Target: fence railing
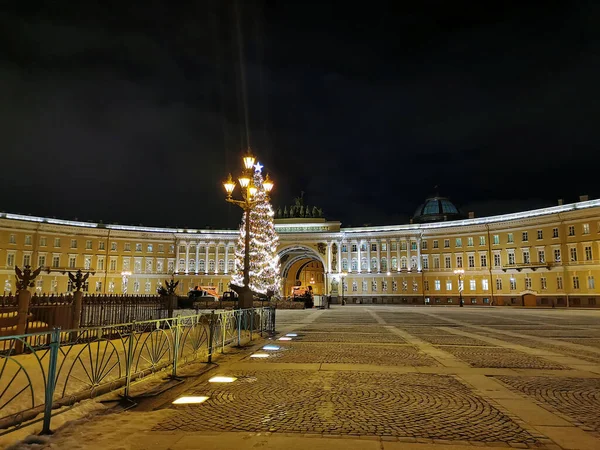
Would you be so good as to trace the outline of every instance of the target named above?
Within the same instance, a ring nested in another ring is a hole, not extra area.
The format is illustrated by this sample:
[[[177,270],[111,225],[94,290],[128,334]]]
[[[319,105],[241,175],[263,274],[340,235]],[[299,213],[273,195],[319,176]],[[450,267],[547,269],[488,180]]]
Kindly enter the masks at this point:
[[[81,314],[78,322],[80,327],[93,327],[125,323],[134,320],[148,320],[169,318],[169,311],[166,297],[143,295],[86,295],[82,297]],[[50,295],[34,293],[30,300],[26,333],[49,331],[56,327],[66,329],[75,327],[74,306],[74,295]],[[0,298],[0,336],[14,334],[10,330],[17,322],[16,316],[18,304],[17,296],[3,294]]]
[[[83,399],[122,389],[124,397],[129,397],[134,383],[151,374],[163,373],[176,378],[179,366],[192,361],[211,362],[214,354],[223,351],[227,345],[244,343],[254,338],[254,333],[275,332],[275,309],[268,307],[241,310],[221,311],[171,318],[129,322],[115,325],[65,330],[58,328],[48,331],[15,336],[0,337],[0,434],[4,434],[24,425],[43,420],[42,433],[49,433],[52,415],[61,408],[70,406]],[[21,354],[16,354],[15,348],[21,346],[26,350]]]

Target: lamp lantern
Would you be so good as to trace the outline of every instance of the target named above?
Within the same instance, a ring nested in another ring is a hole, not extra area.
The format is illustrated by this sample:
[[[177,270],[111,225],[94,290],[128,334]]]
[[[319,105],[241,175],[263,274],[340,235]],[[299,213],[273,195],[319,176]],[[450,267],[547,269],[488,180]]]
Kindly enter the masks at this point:
[[[251,155],[250,149],[248,149],[248,153],[243,158],[244,169],[250,170],[252,169],[255,163],[255,157]]]
[[[274,185],[274,184],[267,173],[265,180],[263,182],[263,186],[267,195],[273,189]]]
[[[229,198],[231,195],[232,194],[236,184],[232,177],[231,173],[230,173],[227,180],[223,183],[224,188]]]
[[[238,179],[239,182],[241,187],[245,189],[246,188],[249,186],[251,180],[249,179],[251,178],[246,175],[245,174],[241,176]]]

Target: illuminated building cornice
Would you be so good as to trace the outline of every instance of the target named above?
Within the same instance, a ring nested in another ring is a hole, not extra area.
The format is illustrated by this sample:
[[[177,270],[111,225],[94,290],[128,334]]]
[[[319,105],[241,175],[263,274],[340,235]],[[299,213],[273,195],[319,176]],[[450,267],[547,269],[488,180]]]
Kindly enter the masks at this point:
[[[521,212],[478,218],[431,223],[379,226],[340,228],[341,223],[333,221],[305,220],[296,222],[292,219],[275,224],[275,229],[283,235],[303,234],[312,233],[335,235],[343,234],[350,239],[353,234],[376,233],[417,233],[421,231],[438,230],[451,228],[474,227],[498,224],[548,216],[600,207],[600,199],[592,200],[551,207]],[[0,213],[0,219],[5,219],[44,224],[103,230],[110,230],[139,233],[151,233],[183,235],[195,235],[199,238],[206,238],[212,235],[232,236],[238,234],[238,230],[170,228],[109,224],[102,224],[90,222],[67,220],[9,213]]]

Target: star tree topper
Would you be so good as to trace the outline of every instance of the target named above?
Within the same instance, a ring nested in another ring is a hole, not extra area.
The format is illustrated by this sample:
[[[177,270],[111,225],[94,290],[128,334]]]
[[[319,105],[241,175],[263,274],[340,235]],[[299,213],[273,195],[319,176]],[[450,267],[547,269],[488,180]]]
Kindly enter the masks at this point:
[[[261,165],[260,162],[258,162],[254,165],[255,171],[256,172],[262,173],[262,168],[265,167]]]

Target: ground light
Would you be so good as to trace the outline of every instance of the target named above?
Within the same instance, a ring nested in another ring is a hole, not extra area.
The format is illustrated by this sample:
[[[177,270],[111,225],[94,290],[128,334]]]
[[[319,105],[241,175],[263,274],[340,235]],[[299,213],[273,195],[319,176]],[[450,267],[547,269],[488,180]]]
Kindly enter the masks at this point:
[[[252,358],[265,358],[269,357],[269,355],[265,353],[256,353],[249,356]]]
[[[173,404],[193,404],[202,403],[207,400],[209,399],[209,397],[203,396],[183,396],[173,401]]]
[[[290,341],[293,339],[290,337],[282,337],[278,339],[281,341]]]
[[[237,380],[237,378],[233,377],[220,376],[217,376],[210,378],[208,381],[212,383],[231,383]]]
[[[273,345],[267,345],[262,348],[264,350],[271,350],[269,351],[279,350],[280,348],[279,346]]]
[[[299,336],[295,333],[289,333],[284,336],[291,337],[295,337]]]

